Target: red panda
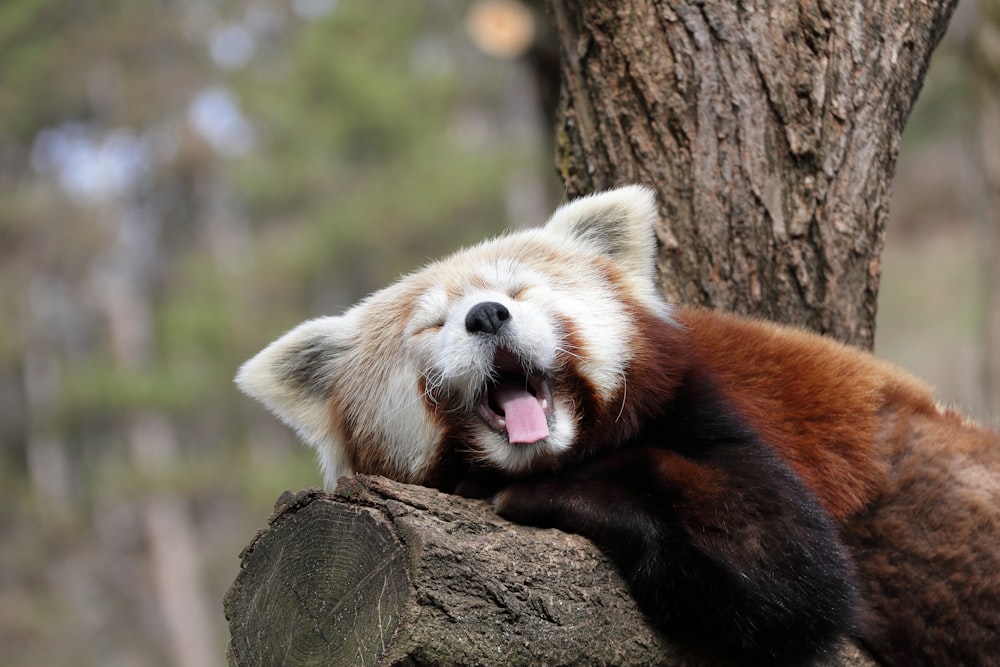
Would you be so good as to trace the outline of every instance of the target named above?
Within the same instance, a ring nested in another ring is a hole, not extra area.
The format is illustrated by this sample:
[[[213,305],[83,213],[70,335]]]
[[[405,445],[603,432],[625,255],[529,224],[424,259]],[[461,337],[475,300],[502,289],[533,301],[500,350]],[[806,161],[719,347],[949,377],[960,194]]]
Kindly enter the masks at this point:
[[[939,406],[926,386],[890,363],[816,335],[769,323],[667,304],[657,290],[654,198],[648,189],[631,186],[575,200],[557,210],[544,226],[509,234],[458,252],[375,293],[340,316],[307,321],[269,345],[240,369],[236,381],[244,392],[260,400],[317,450],[328,487],[342,475],[360,472],[486,497],[500,514],[517,522],[575,532],[590,538],[614,560],[642,609],[664,634],[747,664],[794,665],[819,659],[845,633],[862,643],[887,665],[1000,665],[1000,437]]]

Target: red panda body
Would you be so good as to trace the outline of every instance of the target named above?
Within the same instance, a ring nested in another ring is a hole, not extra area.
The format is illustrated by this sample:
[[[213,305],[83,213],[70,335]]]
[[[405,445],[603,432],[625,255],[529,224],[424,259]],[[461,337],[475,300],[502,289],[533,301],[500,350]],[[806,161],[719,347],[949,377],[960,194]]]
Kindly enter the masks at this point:
[[[685,311],[681,316],[699,353],[719,374],[721,389],[751,427],[787,461],[835,522],[855,561],[862,600],[858,630],[877,657],[891,665],[1000,665],[1000,480],[1000,438],[951,411],[940,409],[927,387],[900,370],[869,355],[811,334],[707,311]]]
[[[814,334],[703,310],[675,308],[661,301],[655,280],[655,205],[648,191],[633,186],[579,200],[559,209],[543,228],[514,233],[454,254],[369,297],[342,316],[308,321],[274,342],[242,368],[236,380],[317,448],[328,485],[355,470],[489,498],[499,513],[518,522],[581,533],[611,555],[646,615],[667,635],[747,664],[800,665],[820,658],[844,633],[860,640],[882,662],[893,665],[990,665],[1000,659],[1000,437],[938,407],[926,386],[892,365]]]

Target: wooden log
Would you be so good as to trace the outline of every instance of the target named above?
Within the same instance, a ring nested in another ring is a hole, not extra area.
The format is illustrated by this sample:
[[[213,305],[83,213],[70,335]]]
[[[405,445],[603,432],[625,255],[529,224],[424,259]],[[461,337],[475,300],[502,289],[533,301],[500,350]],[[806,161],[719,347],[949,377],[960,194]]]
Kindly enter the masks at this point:
[[[289,665],[426,666],[596,665],[689,667],[718,664],[688,649],[670,646],[648,627],[609,560],[583,537],[511,524],[494,514],[486,502],[465,499],[376,477],[358,475],[344,479],[332,494],[316,489],[282,494],[267,525],[241,553],[241,571],[224,599],[231,635],[227,658],[232,667]],[[847,643],[827,665],[867,667],[873,663]]]

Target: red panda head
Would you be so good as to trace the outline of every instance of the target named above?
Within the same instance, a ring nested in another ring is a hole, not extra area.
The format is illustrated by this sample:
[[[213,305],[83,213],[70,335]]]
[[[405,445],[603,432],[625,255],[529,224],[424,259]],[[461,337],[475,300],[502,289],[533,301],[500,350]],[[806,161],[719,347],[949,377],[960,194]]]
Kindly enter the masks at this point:
[[[671,323],[671,311],[656,288],[654,224],[657,210],[651,191],[636,185],[581,198],[559,208],[543,227],[512,233],[458,252],[428,266],[371,295],[343,315],[307,321],[278,339],[241,367],[236,380],[242,391],[261,401],[317,450],[328,487],[341,475],[355,472],[382,474],[406,482],[427,483],[437,477],[446,458],[517,475],[554,465],[595,435],[596,423],[621,416],[627,391],[626,375],[635,363],[635,331],[638,318]]]

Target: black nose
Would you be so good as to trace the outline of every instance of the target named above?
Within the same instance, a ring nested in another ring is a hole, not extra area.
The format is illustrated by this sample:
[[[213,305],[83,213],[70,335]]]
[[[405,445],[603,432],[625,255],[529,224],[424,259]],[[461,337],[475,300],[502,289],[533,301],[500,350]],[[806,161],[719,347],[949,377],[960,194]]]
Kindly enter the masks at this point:
[[[495,302],[482,302],[474,306],[468,311],[465,321],[466,330],[470,333],[476,333],[495,334],[504,326],[511,316],[509,310],[502,304]]]

